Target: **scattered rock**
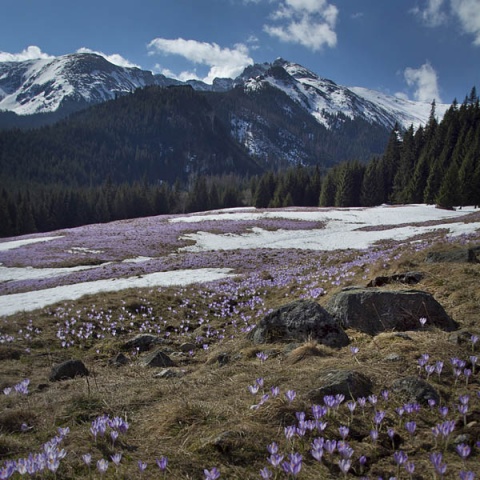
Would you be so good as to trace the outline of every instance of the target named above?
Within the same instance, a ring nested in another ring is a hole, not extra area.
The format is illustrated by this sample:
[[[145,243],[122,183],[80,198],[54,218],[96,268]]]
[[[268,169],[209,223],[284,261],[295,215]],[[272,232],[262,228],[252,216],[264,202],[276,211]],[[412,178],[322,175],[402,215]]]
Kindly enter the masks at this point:
[[[179,348],[181,352],[187,353],[196,349],[196,345],[193,343],[188,342],[181,344]]]
[[[140,362],[142,365],[150,367],[172,367],[176,365],[170,358],[167,354],[160,350],[155,350],[141,359]]]
[[[390,354],[386,356],[384,360],[388,362],[398,362],[403,360],[404,358],[403,356],[396,353],[390,353]]]
[[[119,353],[109,360],[110,365],[118,367],[123,366],[129,363],[129,360],[123,353]]]
[[[5,360],[17,360],[21,358],[23,352],[21,350],[14,348],[6,346],[1,346],[0,349],[0,361]]]
[[[370,281],[367,285],[367,287],[378,287],[394,283],[400,283],[407,284],[411,285],[419,283],[424,277],[423,273],[419,272],[406,272],[408,273],[396,274],[389,276],[379,276]]]
[[[148,351],[151,347],[155,344],[161,343],[161,339],[157,336],[150,334],[138,334],[133,338],[127,341],[123,346],[123,350],[136,350],[140,352]]]
[[[415,290],[393,291],[374,290],[365,288],[358,288],[342,291],[333,296],[325,308],[343,328],[352,328],[371,335],[390,330],[404,331],[421,329],[420,318],[426,316],[428,328],[434,326],[447,331],[452,331],[458,328],[457,323],[451,319],[440,304],[428,293]]]
[[[89,371],[81,360],[69,360],[53,367],[50,374],[49,379],[51,381],[58,381],[75,378],[77,376],[89,376]]]
[[[448,341],[456,345],[467,344],[471,344],[472,335],[474,335],[473,333],[465,329],[461,329],[450,334],[448,338]]]
[[[425,260],[426,263],[479,263],[477,256],[477,250],[474,248],[457,248],[457,249],[445,251],[429,252],[426,257]]]
[[[330,395],[343,394],[347,400],[351,399],[355,400],[359,397],[366,397],[372,393],[372,382],[368,377],[361,373],[355,371],[345,370],[330,370],[321,375],[317,380],[322,386],[313,390],[308,393],[309,400],[317,403],[322,402],[325,395]]]
[[[170,368],[166,369],[165,369],[158,373],[153,376],[156,378],[162,378],[166,379],[173,378],[178,378],[184,376],[183,372],[179,371],[176,371]]]
[[[414,376],[397,379],[392,386],[392,391],[405,394],[408,398],[426,405],[428,404],[428,400],[434,400],[438,406],[440,400],[440,396],[436,389],[424,380]]]
[[[349,340],[346,334],[327,311],[314,301],[304,300],[298,300],[283,306],[272,312],[264,317],[250,334],[254,343],[267,343],[301,341],[314,340],[320,343],[331,347],[338,348],[342,347],[348,344]]]

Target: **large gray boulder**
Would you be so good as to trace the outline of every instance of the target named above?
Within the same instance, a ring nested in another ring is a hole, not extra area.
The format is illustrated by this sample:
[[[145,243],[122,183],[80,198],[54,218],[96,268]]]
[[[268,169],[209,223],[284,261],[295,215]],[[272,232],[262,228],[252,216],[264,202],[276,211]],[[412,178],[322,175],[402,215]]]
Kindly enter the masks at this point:
[[[422,316],[427,318],[426,328],[434,326],[446,331],[452,331],[458,329],[458,324],[450,318],[441,305],[427,292],[413,290],[391,291],[368,288],[354,288],[343,290],[332,297],[325,308],[343,328],[352,328],[374,336],[381,332],[392,330],[402,331],[417,330],[421,328],[419,320]]]
[[[345,346],[349,343],[349,339],[341,327],[337,324],[332,316],[316,302],[307,300],[298,300],[283,306],[265,316],[251,333],[251,337],[254,343],[295,342],[301,341],[314,340],[324,345],[335,348],[339,348]]]

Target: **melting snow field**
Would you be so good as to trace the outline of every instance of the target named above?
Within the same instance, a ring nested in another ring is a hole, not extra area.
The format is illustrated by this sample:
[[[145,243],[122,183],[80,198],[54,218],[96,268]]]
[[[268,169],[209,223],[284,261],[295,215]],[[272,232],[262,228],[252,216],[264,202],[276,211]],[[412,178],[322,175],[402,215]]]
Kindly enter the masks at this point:
[[[478,233],[480,229],[478,215],[471,219],[468,214],[479,211],[471,208],[453,211],[437,209],[427,205],[408,205],[359,208],[257,210],[253,208],[232,209],[180,216],[163,216],[88,226],[25,238],[7,239],[0,243],[0,315],[10,315],[20,311],[29,311],[63,301],[78,299],[87,294],[117,291],[129,288],[157,287],[211,282],[241,274],[234,269],[225,267],[225,257],[209,257],[208,269],[199,258],[213,252],[218,255],[241,250],[287,249],[320,251],[349,250],[363,250],[374,246],[376,242],[388,240],[406,242],[419,235],[434,232],[444,232],[449,236]],[[44,265],[33,268],[34,259]],[[79,264],[72,266],[59,266],[74,261]],[[89,264],[85,262],[86,257],[96,262]],[[52,280],[58,281],[59,285],[51,286]],[[150,265],[150,270],[145,270],[145,265]],[[186,264],[190,268],[179,268]],[[44,282],[50,282],[46,288]]]

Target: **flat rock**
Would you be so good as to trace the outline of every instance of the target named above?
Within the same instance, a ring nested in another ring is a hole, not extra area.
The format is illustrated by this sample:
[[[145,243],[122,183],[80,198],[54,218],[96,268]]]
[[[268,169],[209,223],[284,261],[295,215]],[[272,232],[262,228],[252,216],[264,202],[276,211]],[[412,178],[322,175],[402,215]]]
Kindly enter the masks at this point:
[[[349,342],[347,335],[330,314],[316,302],[308,300],[298,300],[285,305],[266,315],[258,324],[255,329],[251,332],[250,337],[254,343],[295,342],[300,341],[314,340],[324,345],[335,348],[346,346]]]
[[[434,298],[431,294],[422,291],[412,290],[391,291],[368,288],[356,288],[342,291],[333,296],[327,304],[325,308],[344,329],[351,328],[372,335],[391,330],[401,331],[418,330],[422,328],[419,319],[423,317],[427,318],[427,327],[437,327],[446,331],[452,331],[458,329],[458,324],[450,318],[443,308]]]
[[[129,363],[129,360],[123,353],[119,353],[109,360],[110,365],[118,367],[123,366]]]
[[[341,394],[345,396],[346,400],[355,400],[359,397],[366,397],[372,393],[372,382],[367,376],[359,372],[348,370],[337,370],[333,369],[324,373],[314,381],[321,386],[312,390],[307,394],[310,401],[317,403],[321,403],[324,396]]]
[[[81,360],[74,360],[69,360],[57,365],[52,368],[49,378],[50,381],[58,381],[70,379],[74,378],[77,376],[89,376],[89,371]]]
[[[413,400],[423,404],[427,405],[429,400],[434,400],[438,406],[440,400],[440,396],[436,389],[423,379],[413,376],[397,379],[392,386],[392,390],[398,393],[402,393],[407,396],[409,400]]]
[[[144,357],[139,361],[142,365],[150,367],[171,367],[175,366],[175,364],[168,355],[161,350],[157,349]]]
[[[423,273],[419,272],[405,272],[407,273],[396,274],[388,276],[380,276],[376,277],[367,284],[367,287],[378,287],[394,283],[399,283],[411,285],[419,283],[424,277]]]
[[[123,350],[136,350],[140,352],[149,351],[152,345],[160,343],[161,339],[157,336],[150,334],[138,334],[133,338],[127,341],[123,346]]]
[[[425,259],[425,262],[430,263],[479,263],[477,258],[478,252],[476,248],[458,248],[453,250],[430,252],[428,253]]]

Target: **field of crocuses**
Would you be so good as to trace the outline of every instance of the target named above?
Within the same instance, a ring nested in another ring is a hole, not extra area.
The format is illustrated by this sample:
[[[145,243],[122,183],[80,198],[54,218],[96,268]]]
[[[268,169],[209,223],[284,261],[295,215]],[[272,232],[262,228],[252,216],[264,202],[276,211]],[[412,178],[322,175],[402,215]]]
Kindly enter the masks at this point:
[[[449,211],[421,205],[364,209],[290,209],[268,210],[241,209],[131,220],[1,240],[0,244],[0,478],[197,479],[335,479],[339,478],[400,479],[480,479],[480,263],[425,263],[427,252],[480,245],[480,213],[474,209]],[[314,342],[254,344],[248,335],[268,312],[291,301],[308,298],[323,305],[337,290],[354,285],[366,285],[374,276],[421,270],[424,279],[414,288],[432,293],[461,328],[450,334],[433,327],[426,318],[418,318],[418,329],[406,332],[387,331],[374,336],[348,329],[349,345],[336,350]],[[335,368],[367,375],[373,386],[366,396],[335,394],[313,399],[311,390],[322,387],[326,375]],[[90,374],[53,382],[49,378],[53,367],[69,359],[81,359]],[[414,399],[394,387],[402,377],[417,377],[433,389],[431,394]],[[158,348],[172,361],[169,365],[149,366],[146,360]],[[151,343],[132,341],[140,335]]]

